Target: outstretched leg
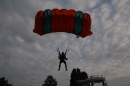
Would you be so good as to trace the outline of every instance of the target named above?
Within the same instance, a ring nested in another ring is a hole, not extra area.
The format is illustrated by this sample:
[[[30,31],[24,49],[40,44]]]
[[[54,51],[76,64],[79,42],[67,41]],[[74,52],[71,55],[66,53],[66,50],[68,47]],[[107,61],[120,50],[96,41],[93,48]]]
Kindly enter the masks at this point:
[[[65,60],[64,62],[65,66],[65,67],[67,71],[67,65]]]
[[[59,63],[59,69],[58,69],[60,72],[61,61]]]

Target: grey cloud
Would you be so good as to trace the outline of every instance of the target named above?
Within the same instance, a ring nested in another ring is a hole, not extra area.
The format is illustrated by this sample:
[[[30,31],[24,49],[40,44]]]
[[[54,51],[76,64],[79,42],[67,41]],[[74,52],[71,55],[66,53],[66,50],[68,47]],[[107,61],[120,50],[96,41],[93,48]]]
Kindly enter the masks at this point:
[[[126,80],[129,80],[129,68],[130,70],[129,63],[130,59],[129,58],[130,54],[129,53],[130,50],[129,45],[129,21],[130,23],[129,16],[129,4],[128,6],[129,1],[124,2],[124,5],[117,1],[110,2],[100,1],[84,1],[84,0],[79,3],[78,1],[68,1],[64,2],[59,0],[52,0],[48,1],[46,0],[32,1],[30,0],[26,2],[22,0],[18,1],[17,0],[11,1],[2,0],[0,4],[0,12],[1,10],[0,19],[0,50],[0,77],[4,76],[11,82],[15,85],[22,86],[28,86],[32,84],[33,86],[37,85],[41,86],[44,81],[48,75],[53,75],[56,80],[58,81],[58,85],[69,85],[69,81],[71,72],[73,68],[79,68],[83,71],[85,71],[90,75],[96,74],[99,75],[105,75],[108,81],[108,85],[126,86],[130,83]],[[93,35],[85,38],[76,39],[75,36],[76,35],[64,33],[57,33],[47,34],[43,36],[39,36],[38,34],[33,33],[34,24],[34,20],[36,12],[40,10],[51,9],[53,8],[62,8],[80,10],[87,12],[90,12],[92,19],[92,27]],[[58,54],[56,50],[56,46],[59,46],[61,51],[65,51],[68,46],[70,50],[67,54],[67,57],[70,59],[67,61],[68,67],[68,71],[65,71],[64,63],[61,66],[61,71],[58,71],[59,60],[58,59]],[[84,4],[81,6],[82,2]],[[124,34],[120,34],[123,32]]]

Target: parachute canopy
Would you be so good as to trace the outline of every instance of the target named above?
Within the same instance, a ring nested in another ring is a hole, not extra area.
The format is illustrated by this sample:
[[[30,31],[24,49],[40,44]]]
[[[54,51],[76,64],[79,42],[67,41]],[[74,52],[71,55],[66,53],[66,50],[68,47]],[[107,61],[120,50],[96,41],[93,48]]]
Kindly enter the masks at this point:
[[[76,11],[72,9],[69,10],[65,9],[55,9],[49,10],[51,9],[47,9],[43,11],[38,11],[35,17],[35,27],[33,31],[35,33],[39,34],[40,36],[44,35],[48,33],[57,32],[65,32],[74,34],[82,37],[83,38],[87,36],[88,36],[92,35],[91,28],[91,18],[89,14],[88,13],[84,13],[81,11]]]

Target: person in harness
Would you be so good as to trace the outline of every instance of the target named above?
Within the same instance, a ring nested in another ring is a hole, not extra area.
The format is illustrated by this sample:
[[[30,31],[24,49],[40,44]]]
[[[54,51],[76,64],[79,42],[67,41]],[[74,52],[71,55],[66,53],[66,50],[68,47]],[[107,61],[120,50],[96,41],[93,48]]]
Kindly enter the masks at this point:
[[[66,58],[66,53],[70,50],[67,48],[65,52],[60,53],[59,47],[57,50],[59,53],[59,58],[58,59],[60,60],[59,65],[59,69],[57,70],[61,71],[60,70],[61,63],[63,63],[65,64],[66,72],[67,70],[67,65],[65,60],[68,60],[68,58]]]

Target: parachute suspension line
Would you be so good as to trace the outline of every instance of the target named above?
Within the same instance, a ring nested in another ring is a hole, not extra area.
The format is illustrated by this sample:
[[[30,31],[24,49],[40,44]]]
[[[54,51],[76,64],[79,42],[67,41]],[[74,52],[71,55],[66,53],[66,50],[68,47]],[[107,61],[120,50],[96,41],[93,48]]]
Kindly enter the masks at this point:
[[[67,49],[71,48],[70,47],[69,42],[67,45]],[[71,38],[69,34],[69,32],[67,36],[69,38]]]
[[[68,48],[69,50],[71,46],[73,41],[74,41],[73,39],[72,41],[70,40],[70,44],[66,47]],[[71,36],[68,32],[69,38],[69,39],[71,39]]]
[[[58,45],[57,47],[55,43],[53,40],[49,34],[49,36],[53,44],[55,45],[56,49],[58,49]]]

